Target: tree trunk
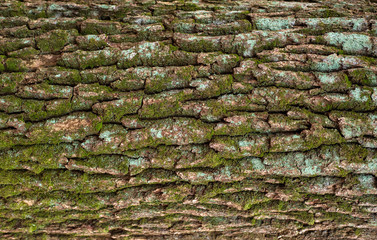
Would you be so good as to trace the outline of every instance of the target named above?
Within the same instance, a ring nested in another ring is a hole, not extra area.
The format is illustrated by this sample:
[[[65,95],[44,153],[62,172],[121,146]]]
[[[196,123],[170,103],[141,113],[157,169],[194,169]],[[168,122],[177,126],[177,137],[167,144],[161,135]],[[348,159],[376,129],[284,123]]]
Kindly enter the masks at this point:
[[[377,239],[377,5],[376,1],[355,1],[317,0],[310,1],[194,0],[92,0],[33,1],[2,0],[0,6],[0,236],[4,239]]]

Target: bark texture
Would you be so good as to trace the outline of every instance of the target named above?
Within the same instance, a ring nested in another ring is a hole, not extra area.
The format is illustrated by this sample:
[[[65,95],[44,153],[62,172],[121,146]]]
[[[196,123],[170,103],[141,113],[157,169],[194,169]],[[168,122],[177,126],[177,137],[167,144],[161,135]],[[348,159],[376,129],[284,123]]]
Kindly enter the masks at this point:
[[[377,239],[377,4],[375,0],[365,1],[310,0],[304,1],[228,0],[93,0],[31,1],[1,0],[0,9],[0,238],[5,239],[367,239]]]

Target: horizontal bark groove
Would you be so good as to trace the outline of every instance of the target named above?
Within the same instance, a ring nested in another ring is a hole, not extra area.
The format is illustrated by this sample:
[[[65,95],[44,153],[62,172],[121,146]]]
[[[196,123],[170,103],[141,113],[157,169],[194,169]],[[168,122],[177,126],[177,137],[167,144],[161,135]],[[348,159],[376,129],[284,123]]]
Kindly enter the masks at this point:
[[[377,2],[356,0],[340,3],[334,0],[297,1],[155,0],[65,0],[57,1],[7,0],[0,3],[0,235],[4,239],[360,239],[377,239],[377,18]]]

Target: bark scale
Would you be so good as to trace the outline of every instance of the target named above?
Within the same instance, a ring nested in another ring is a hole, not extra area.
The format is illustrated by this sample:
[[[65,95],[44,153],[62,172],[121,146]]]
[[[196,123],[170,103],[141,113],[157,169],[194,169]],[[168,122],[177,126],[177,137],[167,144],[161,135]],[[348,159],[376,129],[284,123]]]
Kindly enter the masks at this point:
[[[270,1],[182,0],[178,1],[134,0],[53,1],[12,0],[0,2],[0,237],[6,239],[377,239],[377,183],[377,6],[376,1]]]

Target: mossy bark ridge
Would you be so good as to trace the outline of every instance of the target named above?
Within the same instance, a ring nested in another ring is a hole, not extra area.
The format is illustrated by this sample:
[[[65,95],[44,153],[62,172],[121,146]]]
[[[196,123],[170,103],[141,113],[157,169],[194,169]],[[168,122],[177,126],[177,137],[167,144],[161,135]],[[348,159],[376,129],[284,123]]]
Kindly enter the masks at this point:
[[[197,0],[64,0],[58,1],[2,0],[0,7],[0,238],[9,239],[372,239],[377,237],[377,2],[357,0],[344,1],[328,0],[303,1]]]

